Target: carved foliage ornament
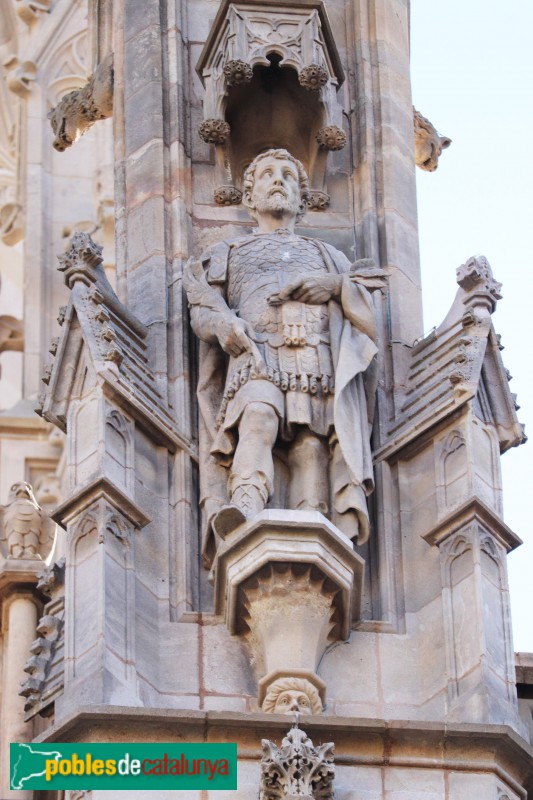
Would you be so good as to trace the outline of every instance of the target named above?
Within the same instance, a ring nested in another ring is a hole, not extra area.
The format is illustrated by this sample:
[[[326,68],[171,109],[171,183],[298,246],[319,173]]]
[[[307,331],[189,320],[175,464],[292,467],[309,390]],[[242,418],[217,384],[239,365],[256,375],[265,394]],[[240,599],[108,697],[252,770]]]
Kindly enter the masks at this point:
[[[266,739],[262,740],[263,755],[261,763],[261,783],[260,800],[281,800],[288,797],[295,798],[300,797],[309,800],[334,800],[333,781],[336,773],[333,762],[334,743],[330,742],[315,748],[311,740],[306,733],[297,727],[293,727],[282,741],[282,745],[279,749],[274,743]]]

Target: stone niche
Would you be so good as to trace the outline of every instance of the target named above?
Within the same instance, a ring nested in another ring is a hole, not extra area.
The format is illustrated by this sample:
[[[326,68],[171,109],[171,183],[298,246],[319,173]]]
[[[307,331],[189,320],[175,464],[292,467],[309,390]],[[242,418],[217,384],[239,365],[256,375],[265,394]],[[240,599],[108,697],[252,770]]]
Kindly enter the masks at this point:
[[[277,1],[238,3],[223,0],[198,63],[197,71],[205,88],[203,121],[198,131],[201,138],[216,148],[216,186],[214,201],[221,205],[239,204],[242,197],[241,177],[245,168],[259,152],[271,148],[286,148],[305,165],[311,184],[310,210],[322,210],[329,205],[326,182],[326,164],[329,151],[343,149],[347,139],[342,127],[342,109],[337,100],[337,91],[345,78],[322,0],[311,0],[288,7]]]

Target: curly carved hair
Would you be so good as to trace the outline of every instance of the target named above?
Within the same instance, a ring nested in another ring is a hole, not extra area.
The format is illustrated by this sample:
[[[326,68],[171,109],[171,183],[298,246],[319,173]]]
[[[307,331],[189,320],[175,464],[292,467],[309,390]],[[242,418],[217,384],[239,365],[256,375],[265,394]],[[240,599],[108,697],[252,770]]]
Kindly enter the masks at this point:
[[[262,705],[262,710],[268,713],[274,712],[275,705],[280,694],[286,691],[297,691],[307,695],[309,701],[312,714],[320,714],[323,709],[322,703],[317,689],[311,682],[303,678],[291,677],[277,679],[269,687]]]
[[[253,188],[256,170],[260,162],[264,159],[270,157],[282,160],[286,160],[295,165],[298,175],[300,190],[301,202],[299,211],[297,217],[298,222],[306,213],[309,196],[309,180],[305,169],[302,163],[294,157],[285,149],[269,149],[256,156],[246,169],[244,173],[243,184],[243,198],[242,203],[248,209],[252,216],[255,209],[252,203],[251,196]]]

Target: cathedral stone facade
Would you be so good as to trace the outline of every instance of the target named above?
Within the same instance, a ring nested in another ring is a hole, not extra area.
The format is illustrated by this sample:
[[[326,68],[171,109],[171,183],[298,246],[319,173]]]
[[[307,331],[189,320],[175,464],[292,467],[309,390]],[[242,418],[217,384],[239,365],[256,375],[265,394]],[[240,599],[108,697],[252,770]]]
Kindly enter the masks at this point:
[[[525,441],[492,319],[502,289],[485,257],[458,253],[457,296],[442,324],[423,335],[414,168],[443,170],[450,141],[411,105],[408,0],[6,0],[0,8],[0,367],[0,798],[19,800],[108,800],[113,791],[9,791],[9,742],[238,742],[238,790],[186,792],[189,800],[303,798],[310,800],[525,800],[533,791],[532,654],[513,654],[506,557],[521,541],[503,520],[500,454]],[[172,795],[140,789],[127,796],[148,800]]]

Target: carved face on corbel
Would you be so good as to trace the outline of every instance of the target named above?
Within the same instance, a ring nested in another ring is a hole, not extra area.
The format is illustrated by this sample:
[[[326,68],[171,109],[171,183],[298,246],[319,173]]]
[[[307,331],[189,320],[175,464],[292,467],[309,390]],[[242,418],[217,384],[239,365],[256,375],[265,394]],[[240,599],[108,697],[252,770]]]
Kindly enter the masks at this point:
[[[278,679],[271,684],[263,701],[262,710],[269,713],[275,713],[290,714],[297,713],[305,715],[322,713],[322,703],[317,689],[310,681],[301,678],[289,677]]]
[[[257,218],[262,215],[285,216],[300,219],[306,212],[309,189],[307,175],[302,164],[285,150],[281,149],[267,151],[258,155],[248,167],[244,176],[244,187],[243,202],[253,217]]]

